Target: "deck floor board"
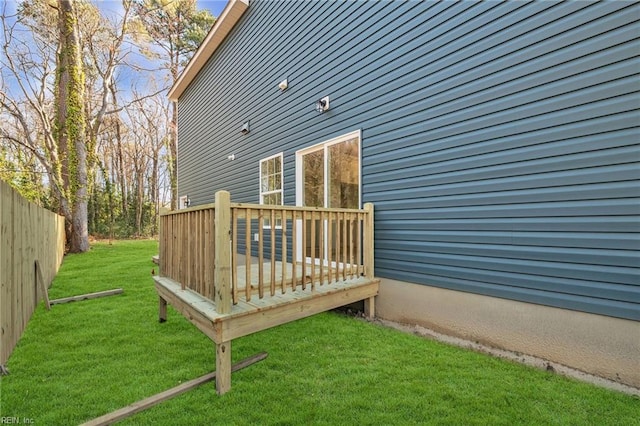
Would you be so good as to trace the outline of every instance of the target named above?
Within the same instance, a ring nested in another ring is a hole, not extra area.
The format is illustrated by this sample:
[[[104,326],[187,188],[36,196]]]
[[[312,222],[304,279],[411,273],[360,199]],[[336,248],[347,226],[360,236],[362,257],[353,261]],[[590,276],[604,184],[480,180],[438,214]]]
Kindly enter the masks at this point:
[[[242,297],[236,304],[232,305],[231,312],[224,314],[217,313],[215,302],[189,289],[182,289],[181,284],[167,277],[154,276],[155,284],[158,294],[216,342],[225,341],[341,306],[377,296],[379,288],[379,280],[366,278],[361,276],[329,283],[326,279],[322,284],[316,283],[313,289],[309,284],[303,291],[301,284],[292,291],[290,281],[284,294],[279,288],[272,297],[267,291],[262,299],[257,296],[257,288],[251,292],[256,292],[248,302]],[[258,274],[258,265],[253,264],[251,269],[257,280]],[[277,268],[276,281],[281,282],[281,268]],[[292,268],[291,264],[287,264],[288,276]],[[243,276],[245,271],[238,271],[238,276]],[[244,286],[239,293],[244,294]],[[244,285],[243,279],[238,285]],[[267,282],[263,287],[268,288]]]
[[[249,302],[241,300],[233,306],[230,314],[220,314],[216,312],[214,302],[189,289],[182,289],[180,284],[168,278],[156,276],[155,278],[156,284],[163,287],[180,298],[185,303],[195,308],[212,321],[218,321],[225,318],[246,315],[258,310],[271,309],[283,305],[303,300],[311,300],[320,296],[333,294],[358,287],[358,286],[370,284],[372,280],[361,277],[354,279],[316,286],[313,291],[309,285],[306,290],[298,289],[282,294],[277,293],[273,296],[266,296],[261,299],[254,297]]]

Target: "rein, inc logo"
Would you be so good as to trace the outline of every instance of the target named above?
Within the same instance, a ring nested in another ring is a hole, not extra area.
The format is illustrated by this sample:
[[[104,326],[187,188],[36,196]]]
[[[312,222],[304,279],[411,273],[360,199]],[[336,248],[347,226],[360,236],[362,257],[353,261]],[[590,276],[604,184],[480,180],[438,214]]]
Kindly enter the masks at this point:
[[[7,416],[3,417],[0,417],[0,424],[35,424],[34,420],[32,418],[22,417],[12,417]]]

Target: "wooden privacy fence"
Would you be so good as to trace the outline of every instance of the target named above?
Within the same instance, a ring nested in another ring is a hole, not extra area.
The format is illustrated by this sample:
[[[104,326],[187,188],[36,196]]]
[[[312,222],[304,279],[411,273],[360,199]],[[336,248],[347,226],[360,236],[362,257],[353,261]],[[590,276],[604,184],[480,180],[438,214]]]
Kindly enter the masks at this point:
[[[373,279],[373,205],[367,203],[364,209],[343,209],[230,203],[228,192],[217,192],[215,203],[163,214],[160,220],[160,274],[171,279],[213,301],[219,313],[228,313],[233,305],[256,298],[261,299],[301,289],[310,289],[361,276]]]
[[[62,261],[65,241],[64,218],[48,210],[42,208],[24,199],[7,184],[0,180],[0,364],[5,364],[18,341],[39,301],[44,295],[36,280],[35,262],[38,261],[42,278],[48,287],[56,274]]]

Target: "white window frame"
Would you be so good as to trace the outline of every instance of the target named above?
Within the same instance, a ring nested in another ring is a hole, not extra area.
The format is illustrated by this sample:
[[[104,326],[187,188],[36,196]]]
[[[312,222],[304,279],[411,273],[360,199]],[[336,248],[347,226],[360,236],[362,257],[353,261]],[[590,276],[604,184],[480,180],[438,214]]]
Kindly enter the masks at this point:
[[[359,186],[358,190],[359,194],[358,205],[362,209],[362,133],[359,128],[358,130],[318,143],[300,150],[296,151],[296,206],[303,206],[303,181],[302,158],[304,155],[322,149],[326,159],[328,148],[332,145],[338,144],[352,139],[357,138],[359,142],[358,160],[360,165],[359,170]],[[325,160],[324,179],[325,177],[324,187],[328,188],[328,167]],[[328,203],[326,190],[325,189],[324,200],[324,207]]]
[[[259,161],[259,205],[270,205],[264,203],[264,196],[268,195],[277,194],[279,193],[281,202],[280,205],[284,205],[284,171],[283,152],[264,158]],[[279,158],[280,164],[280,188],[275,190],[263,191],[262,182],[262,173],[263,163],[264,163],[275,158]],[[271,229],[270,218],[266,218],[264,222],[263,229]],[[275,229],[281,229],[282,227],[281,219],[276,219],[276,224]]]

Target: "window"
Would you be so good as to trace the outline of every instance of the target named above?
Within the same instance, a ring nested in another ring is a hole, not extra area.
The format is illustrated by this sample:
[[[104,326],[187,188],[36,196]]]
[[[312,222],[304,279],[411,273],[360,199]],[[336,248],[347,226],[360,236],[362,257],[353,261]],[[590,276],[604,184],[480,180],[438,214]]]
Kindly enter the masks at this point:
[[[282,177],[283,163],[283,154],[280,153],[260,161],[260,204],[271,205],[283,205],[283,181]],[[270,218],[265,218],[264,224],[266,228],[271,228]],[[281,219],[276,219],[276,228],[281,227]]]

